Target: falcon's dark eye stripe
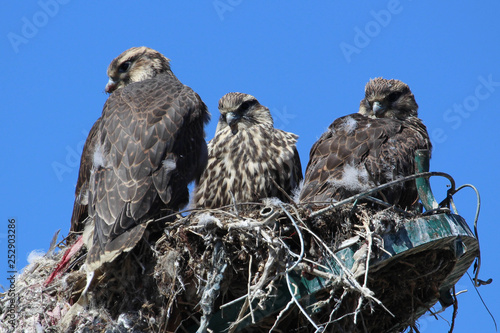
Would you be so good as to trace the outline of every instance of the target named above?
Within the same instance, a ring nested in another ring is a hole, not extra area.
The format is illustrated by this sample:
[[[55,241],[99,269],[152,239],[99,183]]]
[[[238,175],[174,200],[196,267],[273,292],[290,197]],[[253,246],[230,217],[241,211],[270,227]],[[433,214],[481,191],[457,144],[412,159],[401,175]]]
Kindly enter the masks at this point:
[[[131,65],[131,61],[127,61],[123,63],[118,67],[118,71],[119,73],[123,73],[125,72],[129,69]]]
[[[248,109],[252,106],[256,104],[258,102],[255,100],[250,100],[243,102],[238,109],[238,111],[242,112]]]
[[[386,99],[387,101],[391,103],[395,101],[401,96],[400,92],[393,92],[387,96]]]

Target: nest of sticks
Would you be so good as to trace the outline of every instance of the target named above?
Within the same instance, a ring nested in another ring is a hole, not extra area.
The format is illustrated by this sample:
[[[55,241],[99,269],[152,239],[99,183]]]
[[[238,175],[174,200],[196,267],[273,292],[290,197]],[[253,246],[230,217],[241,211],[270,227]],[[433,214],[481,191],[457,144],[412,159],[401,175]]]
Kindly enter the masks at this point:
[[[382,210],[367,204],[348,204],[316,214],[309,209],[271,199],[261,204],[239,204],[221,209],[192,211],[188,216],[161,217],[152,222],[162,226],[160,233],[150,232],[131,252],[123,254],[113,262],[106,264],[97,272],[87,293],[84,310],[74,315],[65,327],[60,323],[80,297],[87,281],[83,266],[86,251],[84,247],[74,258],[68,270],[47,287],[44,282],[57,265],[69,244],[61,243],[58,251],[50,251],[27,266],[15,282],[15,299],[5,295],[0,301],[0,330],[8,329],[5,310],[10,302],[16,302],[18,331],[74,332],[215,332],[224,330],[228,332],[389,332],[418,331],[415,320],[439,298],[439,286],[454,266],[454,257],[446,251],[431,251],[401,257],[386,264],[373,267],[369,263],[384,253],[381,235],[396,231],[414,217],[390,208]],[[297,281],[318,281],[320,278],[325,287],[314,294],[295,298],[299,288]],[[355,244],[359,245],[352,268],[348,269],[334,251]],[[332,262],[340,272],[331,269]]]

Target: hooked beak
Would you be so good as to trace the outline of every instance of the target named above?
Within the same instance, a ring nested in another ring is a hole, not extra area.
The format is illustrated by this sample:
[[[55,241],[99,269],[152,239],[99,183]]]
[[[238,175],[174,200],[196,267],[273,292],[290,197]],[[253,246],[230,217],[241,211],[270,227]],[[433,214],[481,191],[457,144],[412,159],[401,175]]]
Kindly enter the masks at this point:
[[[105,92],[108,93],[112,93],[115,89],[116,91],[117,86],[116,82],[109,78],[109,80],[105,87]]]
[[[226,121],[230,127],[232,131],[232,132],[234,135],[237,131],[237,124],[240,118],[240,115],[236,114],[233,112],[228,112],[226,115]]]
[[[373,105],[372,109],[375,115],[375,116],[379,116],[381,114],[385,111],[385,107],[379,102],[377,101],[373,103]]]

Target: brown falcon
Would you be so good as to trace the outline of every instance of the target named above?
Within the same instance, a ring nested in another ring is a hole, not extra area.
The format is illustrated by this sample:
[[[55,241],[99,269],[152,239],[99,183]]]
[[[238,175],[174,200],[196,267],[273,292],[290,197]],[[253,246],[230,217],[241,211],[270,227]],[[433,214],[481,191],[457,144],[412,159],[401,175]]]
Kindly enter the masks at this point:
[[[241,93],[228,93],[220,99],[219,104],[220,116],[215,135],[208,145],[209,156],[207,166],[195,191],[193,202],[194,207],[214,208],[232,204],[234,196],[235,202],[259,202],[262,198],[275,197],[285,201],[286,197],[282,191],[290,195],[302,179],[302,174],[300,160],[296,147],[297,135],[273,128],[273,120],[268,108],[260,104],[256,98],[250,95]]]
[[[96,270],[102,263],[111,261],[122,252],[130,251],[141,238],[146,227],[145,222],[162,207],[177,211],[189,202],[188,183],[198,179],[206,165],[207,157],[204,128],[210,117],[206,106],[197,94],[179,81],[170,69],[169,60],[157,51],[144,47],[134,47],[124,52],[112,61],[108,68],[109,81],[105,91],[111,93],[104,106],[102,115],[91,130],[83,150],[72,222],[72,231],[81,230],[81,222],[86,214],[84,206],[88,205],[88,214],[93,220],[93,237],[89,240],[87,262],[89,270]]]
[[[84,222],[88,215],[88,190],[90,174],[92,166],[92,158],[93,152],[91,147],[95,144],[96,133],[101,119],[99,118],[94,124],[91,129],[84,145],[76,187],[75,194],[75,198],[71,222],[70,232],[75,233],[81,233],[84,228]]]
[[[365,98],[361,101],[359,112],[336,119],[310,150],[310,160],[307,167],[304,184],[300,194],[300,201],[325,205],[334,200],[340,200],[374,187],[415,173],[414,158],[416,149],[431,149],[431,143],[425,126],[418,117],[418,106],[409,87],[401,81],[376,78],[368,82],[365,88]],[[391,187],[379,193],[377,197],[402,208],[409,208],[419,200],[414,180]]]

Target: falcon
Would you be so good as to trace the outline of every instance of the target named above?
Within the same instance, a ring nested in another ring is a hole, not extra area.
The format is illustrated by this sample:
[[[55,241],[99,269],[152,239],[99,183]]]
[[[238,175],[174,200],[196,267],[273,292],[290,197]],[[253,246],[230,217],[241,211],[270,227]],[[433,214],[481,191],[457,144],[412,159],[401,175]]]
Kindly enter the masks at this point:
[[[91,148],[95,143],[96,133],[101,119],[99,118],[94,124],[91,129],[84,145],[76,187],[75,194],[75,198],[71,220],[71,226],[70,231],[73,235],[81,233],[85,227],[84,222],[88,216],[88,190],[90,174],[92,166],[92,161],[93,149]]]
[[[237,203],[248,202],[259,202],[262,198],[275,197],[285,201],[302,180],[301,166],[298,152],[296,148],[297,135],[274,128],[271,114],[268,108],[260,104],[254,96],[241,93],[228,93],[221,98],[219,102],[220,116],[215,135],[208,145],[208,161],[207,166],[194,192],[193,206],[197,208],[216,208],[232,204],[234,199]]]
[[[82,155],[71,229],[75,231],[81,230],[82,220],[88,214],[94,221],[85,228],[93,228],[88,243],[87,265],[90,272],[111,261],[123,252],[130,251],[142,237],[149,219],[163,208],[178,211],[189,202],[188,183],[198,180],[206,165],[207,155],[204,128],[210,117],[206,106],[198,95],[190,88],[182,84],[171,71],[168,59],[155,50],[145,47],[134,47],[124,52],[112,61],[107,70],[109,80],[105,89],[110,95],[104,106],[102,114],[89,133]]]
[[[377,186],[415,173],[414,159],[416,149],[431,149],[431,143],[425,126],[418,117],[418,106],[409,86],[399,80],[376,78],[369,81],[365,88],[365,97],[360,104],[359,112],[336,119],[313,146],[310,152],[310,158],[306,171],[304,184],[299,197],[301,203],[314,203],[319,206],[343,199]],[[378,198],[404,209],[409,209],[417,202],[418,198],[415,181],[411,180],[391,187],[378,193]]]

